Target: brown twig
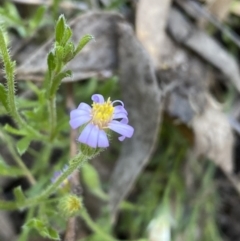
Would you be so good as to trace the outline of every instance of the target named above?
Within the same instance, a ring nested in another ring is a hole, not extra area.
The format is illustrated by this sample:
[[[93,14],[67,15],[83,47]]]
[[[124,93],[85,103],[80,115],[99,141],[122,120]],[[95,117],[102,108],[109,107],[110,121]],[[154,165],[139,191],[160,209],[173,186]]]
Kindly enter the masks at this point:
[[[65,241],[76,241],[77,237],[77,228],[76,230],[77,225],[77,221],[76,217],[73,217],[68,219],[65,235]],[[81,194],[81,189],[79,179],[79,172],[76,170],[72,175],[70,180],[72,193],[79,195]],[[66,102],[67,108],[69,112],[75,108],[75,105],[73,97],[73,88],[72,83],[67,83],[67,98]],[[74,157],[75,156],[77,152],[76,135],[77,134],[75,130],[71,130],[70,135],[70,157]]]

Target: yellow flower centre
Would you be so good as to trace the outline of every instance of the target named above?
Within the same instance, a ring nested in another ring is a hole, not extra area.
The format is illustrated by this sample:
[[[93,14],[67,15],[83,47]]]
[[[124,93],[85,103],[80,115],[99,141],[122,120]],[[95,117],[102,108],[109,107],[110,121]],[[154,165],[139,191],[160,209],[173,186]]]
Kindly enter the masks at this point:
[[[108,123],[112,120],[114,109],[114,108],[111,101],[110,102],[110,98],[108,98],[108,100],[106,102],[102,103],[95,103],[95,101],[92,105],[92,110],[91,114],[92,116],[92,120],[91,120],[93,124],[98,126],[101,129],[107,128]]]

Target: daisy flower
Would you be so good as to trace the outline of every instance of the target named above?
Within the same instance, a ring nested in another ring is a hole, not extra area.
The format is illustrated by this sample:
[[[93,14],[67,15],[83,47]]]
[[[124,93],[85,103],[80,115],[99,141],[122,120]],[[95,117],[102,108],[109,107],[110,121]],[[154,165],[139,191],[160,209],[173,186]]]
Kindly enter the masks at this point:
[[[106,132],[109,129],[121,135],[118,139],[122,142],[126,137],[131,138],[133,134],[134,130],[132,126],[128,125],[128,114],[126,110],[122,101],[116,100],[112,102],[109,97],[106,102],[103,96],[99,94],[94,94],[91,99],[93,100],[92,107],[85,103],[80,103],[77,109],[71,111],[70,116],[70,126],[75,129],[85,124],[86,125],[77,140],[82,143],[94,148],[99,147],[104,148],[109,146],[109,141]],[[119,103],[119,105],[113,105]]]

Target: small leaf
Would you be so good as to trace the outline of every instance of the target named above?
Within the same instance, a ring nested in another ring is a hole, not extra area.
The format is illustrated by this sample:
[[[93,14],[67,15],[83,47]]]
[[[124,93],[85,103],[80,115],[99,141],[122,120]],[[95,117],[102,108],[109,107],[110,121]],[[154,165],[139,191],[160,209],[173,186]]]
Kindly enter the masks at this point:
[[[30,21],[31,28],[33,29],[37,28],[40,24],[46,11],[46,7],[44,6],[42,6],[38,8],[35,13],[33,17]]]
[[[82,168],[82,177],[84,182],[91,191],[100,190],[102,189],[100,179],[98,173],[94,167],[90,164],[86,163]]]
[[[32,218],[34,219],[30,219],[26,224],[24,224],[23,228],[28,229],[34,228],[35,226],[35,218]]]
[[[1,176],[5,176],[14,177],[23,176],[24,174],[22,170],[16,167],[13,167],[8,165],[4,162],[2,157],[0,155],[0,174]]]
[[[3,105],[8,112],[7,94],[7,91],[5,87],[0,83],[0,101]]]
[[[62,72],[57,75],[53,80],[53,81],[50,91],[50,96],[54,96],[54,95],[56,92],[58,88],[61,83],[62,80],[67,77],[71,77],[72,76],[72,72],[69,70]]]
[[[47,226],[43,221],[39,219],[34,218],[30,220],[23,226],[23,228],[28,229],[36,229],[39,233],[39,234],[45,238],[48,238],[54,240],[60,240],[60,237],[58,233],[55,229],[52,228]]]
[[[37,230],[42,231],[40,230],[45,230],[46,225],[45,224],[42,220],[36,219],[35,218],[34,226]]]
[[[8,11],[9,17],[10,15],[12,19],[13,18],[16,20],[21,21],[21,18],[16,7],[13,3],[9,2],[5,2],[4,7],[6,11],[7,13]]]
[[[57,45],[55,48],[55,56],[57,61],[59,61],[60,60],[61,62],[64,57],[64,47],[60,46],[62,45]]]
[[[56,41],[60,44],[65,33],[65,28],[66,22],[65,24],[65,19],[64,15],[61,15],[58,20],[56,26],[55,33],[55,37]]]
[[[26,198],[24,194],[23,193],[21,186],[17,186],[19,187],[14,188],[14,190],[13,190],[15,198],[17,202],[18,203],[20,204],[24,202]]]
[[[68,42],[64,48],[64,60],[63,58],[64,63],[66,63],[70,61],[70,60],[74,58],[74,54],[75,48],[74,44],[71,42],[69,42],[69,44]]]
[[[20,130],[16,129],[8,124],[7,123],[4,127],[4,131],[5,130],[9,133],[16,135],[25,136],[27,135],[27,132],[24,130]]]
[[[83,36],[79,42],[75,52],[75,55],[79,53],[85,46],[88,42],[94,39],[94,37],[92,35],[88,34],[84,36]]]
[[[64,37],[63,35],[61,43],[64,47],[66,45],[68,41],[71,37],[72,35],[72,31],[70,27],[66,25],[65,32],[64,33]]]
[[[48,229],[48,238],[50,238],[54,240],[60,240],[60,237],[57,231],[54,229],[50,227]]]
[[[47,61],[49,70],[51,73],[55,68],[56,67],[55,58],[53,52],[50,52],[48,55]]]
[[[30,144],[31,140],[27,137],[22,138],[20,141],[17,142],[17,150],[20,155],[24,154],[28,148]]]

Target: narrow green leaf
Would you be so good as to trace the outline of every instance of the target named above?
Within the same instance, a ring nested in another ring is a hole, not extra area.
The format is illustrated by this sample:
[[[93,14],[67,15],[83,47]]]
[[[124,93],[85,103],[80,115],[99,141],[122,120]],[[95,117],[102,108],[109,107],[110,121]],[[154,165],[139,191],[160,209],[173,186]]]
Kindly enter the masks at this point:
[[[71,37],[72,35],[72,31],[70,27],[66,25],[65,28],[64,37],[63,35],[61,44],[64,46],[66,45],[68,41]]]
[[[30,229],[35,228],[35,218],[32,219],[31,219],[26,223],[24,224],[23,228]]]
[[[64,60],[63,58],[64,63],[66,63],[70,61],[70,60],[74,58],[75,47],[73,43],[71,42],[70,42],[66,44],[64,48]]]
[[[0,83],[0,101],[3,105],[8,112],[7,94],[7,91],[5,87]]]
[[[26,198],[24,194],[23,193],[21,186],[17,186],[19,187],[14,188],[13,193],[14,191],[15,200],[16,198],[17,203],[21,204],[22,202],[23,204]]]
[[[42,220],[36,219],[35,218],[34,226],[37,230],[41,231],[46,230],[46,226],[44,222]]]
[[[62,80],[67,77],[71,77],[72,76],[72,72],[69,70],[62,72],[57,75],[53,80],[53,81],[50,91],[50,96],[54,96],[54,95],[59,87],[61,83]]]
[[[87,163],[82,167],[82,177],[84,182],[89,189],[94,192],[96,190],[101,190],[101,184],[99,176],[97,171],[91,164]]]
[[[30,144],[31,140],[27,137],[25,137],[23,138],[17,142],[17,150],[20,155],[24,154],[28,148]]]
[[[28,81],[26,82],[28,87],[37,95],[39,95],[42,90],[40,90],[37,86],[37,85],[30,81]]]
[[[60,237],[58,233],[55,229],[52,228],[47,226],[43,221],[39,219],[34,218],[30,220],[23,226],[23,228],[32,229],[36,229],[39,233],[39,234],[45,238],[48,238],[54,240],[60,240]]]
[[[57,22],[55,32],[55,37],[56,41],[60,44],[64,35],[65,31],[65,27],[66,23],[65,24],[65,19],[64,15],[60,15],[60,16]]]
[[[83,36],[79,42],[77,47],[75,51],[75,55],[79,53],[85,46],[88,42],[94,39],[94,37],[92,35],[88,34],[84,36]]]
[[[24,174],[22,170],[16,167],[13,167],[8,165],[4,162],[2,157],[0,155],[0,174],[1,176],[5,176],[14,177],[23,176]]]
[[[55,51],[56,61],[62,61],[62,60],[64,57],[64,47],[63,47],[59,45],[58,44],[55,48]]]
[[[33,229],[34,228],[38,230],[39,229],[41,229],[45,227],[45,226],[44,222],[36,218],[34,218],[30,219],[27,223],[24,224],[23,228]]]
[[[4,127],[4,131],[5,130],[9,133],[16,135],[25,136],[28,134],[25,130],[20,130],[16,129],[8,124],[7,123]]]
[[[50,52],[48,55],[47,61],[48,65],[48,70],[49,68],[50,73],[54,70],[56,66],[55,59],[53,52]]]
[[[57,231],[54,229],[50,227],[48,229],[48,238],[55,240],[60,240],[60,237]]]
[[[21,20],[21,18],[18,11],[16,7],[13,3],[9,2],[5,2],[4,7],[6,11],[6,13],[7,11],[9,15],[14,18],[20,22]]]
[[[31,28],[34,29],[38,27],[39,27],[40,24],[46,11],[46,7],[44,6],[42,6],[38,8],[35,13],[33,17],[30,21]]]

